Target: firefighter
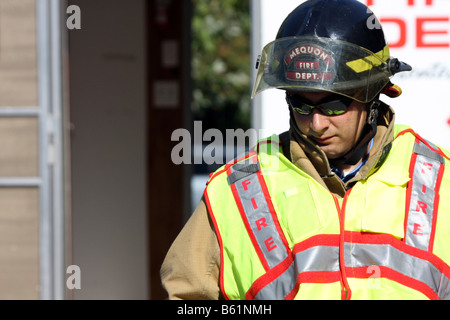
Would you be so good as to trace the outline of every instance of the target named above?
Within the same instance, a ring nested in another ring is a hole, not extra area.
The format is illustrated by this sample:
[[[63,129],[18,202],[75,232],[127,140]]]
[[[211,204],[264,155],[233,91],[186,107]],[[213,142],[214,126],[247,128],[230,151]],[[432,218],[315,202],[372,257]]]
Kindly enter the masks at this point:
[[[261,55],[252,96],[271,88],[285,91],[287,106],[290,113],[290,131],[263,140],[247,155],[226,165],[211,175],[200,204],[170,249],[161,270],[161,277],[170,299],[450,299],[450,152],[426,140],[411,128],[394,124],[394,110],[380,99],[382,95],[398,97],[402,90],[390,81],[396,73],[410,71],[412,67],[391,56],[381,27],[372,12],[363,4],[355,0],[310,0],[298,6],[283,22],[275,40],[266,46]]]

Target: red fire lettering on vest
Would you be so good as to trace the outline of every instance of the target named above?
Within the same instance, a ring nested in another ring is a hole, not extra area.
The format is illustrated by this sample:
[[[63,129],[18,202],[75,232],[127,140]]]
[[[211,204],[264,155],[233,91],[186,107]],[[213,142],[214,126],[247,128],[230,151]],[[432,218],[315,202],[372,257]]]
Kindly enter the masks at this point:
[[[422,187],[422,191],[425,195],[427,188],[425,184],[424,184]]]
[[[266,219],[264,218],[262,218],[258,220],[257,219],[256,224],[258,231],[261,231],[262,227],[268,227],[267,222],[266,224]]]
[[[277,244],[276,246],[273,239],[273,237],[269,237],[271,238],[266,239],[264,242],[267,248],[267,249],[269,252],[276,248],[277,248]]]
[[[413,233],[414,235],[423,236],[422,227],[422,225],[415,223],[414,226]]]
[[[251,200],[253,207],[255,210],[259,208],[258,207],[254,198],[251,199]]]
[[[416,211],[419,212],[420,210],[421,209],[423,213],[427,214],[426,210],[427,208],[427,204],[421,201],[417,201]]]
[[[251,183],[251,179],[248,179],[244,181],[243,180],[242,185],[244,189],[244,191],[248,191],[248,185],[252,184]]]
[[[423,174],[427,173],[425,171],[426,168],[429,172],[432,168],[433,166],[433,164],[426,162],[424,162],[421,173]]]

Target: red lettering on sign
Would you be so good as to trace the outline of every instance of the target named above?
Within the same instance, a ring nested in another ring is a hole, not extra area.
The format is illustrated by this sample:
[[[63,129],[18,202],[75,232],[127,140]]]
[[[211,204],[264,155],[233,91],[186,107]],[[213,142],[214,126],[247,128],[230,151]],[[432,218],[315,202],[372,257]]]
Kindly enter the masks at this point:
[[[449,22],[449,17],[437,17],[433,18],[417,18],[417,26],[416,24],[417,32],[416,36],[417,42],[417,48],[428,48],[432,47],[435,48],[439,47],[443,48],[444,47],[450,47],[450,43],[446,42],[425,42],[424,37],[429,34],[435,34],[448,35],[448,30],[424,30],[424,26],[426,23],[437,22]]]
[[[449,39],[450,31],[450,16],[440,13],[433,16],[416,16],[414,21],[410,21],[402,16],[396,17],[378,17],[380,22],[383,26],[391,24],[392,28],[398,28],[399,32],[398,38],[393,40],[389,40],[389,44],[390,48],[396,48],[405,47],[408,41],[415,41],[414,45],[418,48],[438,48],[445,49],[450,48],[450,43]],[[427,7],[436,6],[436,1],[432,0],[404,0],[403,3],[408,7],[415,7],[415,11],[417,7],[418,14],[422,15],[422,7],[424,3]],[[385,3],[387,4],[387,0],[381,1],[369,0],[365,0],[367,6],[381,5]],[[416,30],[410,30],[411,28]],[[411,10],[411,8],[406,9]]]
[[[419,224],[415,223],[417,224],[414,224],[413,233],[414,235],[423,236],[422,228],[423,226]]]
[[[262,229],[262,227],[268,227],[267,222],[266,224],[266,219],[264,218],[262,218],[258,220],[257,219],[256,224],[258,231],[261,231]]]
[[[252,184],[251,183],[251,179],[248,179],[244,181],[243,180],[242,185],[244,189],[244,191],[248,191],[248,185]]]
[[[406,44],[407,38],[407,27],[406,23],[403,19],[399,18],[381,18],[379,22],[383,25],[389,24],[387,23],[392,23],[397,25],[399,29],[399,39],[395,42],[390,42],[389,45],[390,48],[395,48],[402,47]]]
[[[416,211],[418,212],[422,210],[423,213],[427,214],[426,210],[427,208],[427,204],[423,202],[419,201],[417,201]]]
[[[426,162],[424,162],[423,165],[421,172],[423,174],[427,173],[426,172],[425,169],[429,170],[427,171],[431,171],[431,170],[433,166],[433,164]]]
[[[427,6],[429,6],[433,5],[433,1],[435,0],[426,0],[425,2]],[[408,0],[408,6],[414,6],[415,4],[415,0]]]
[[[266,246],[266,247],[269,252],[276,248],[277,248],[277,244],[276,246],[273,239],[273,237],[269,237],[271,238],[266,239],[264,242]]]
[[[367,6],[371,6],[374,5],[375,1],[376,0],[366,0],[366,2]],[[408,7],[409,6],[414,6],[416,4],[415,0],[407,0]],[[428,6],[432,6],[434,1],[435,0],[425,0],[425,4]]]

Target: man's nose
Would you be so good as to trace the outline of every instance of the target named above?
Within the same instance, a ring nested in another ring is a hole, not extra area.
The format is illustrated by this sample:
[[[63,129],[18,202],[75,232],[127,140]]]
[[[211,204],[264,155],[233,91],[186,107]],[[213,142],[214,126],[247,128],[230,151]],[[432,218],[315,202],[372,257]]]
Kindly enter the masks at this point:
[[[329,125],[329,117],[319,110],[319,109],[316,108],[312,110],[310,128],[315,132],[320,134],[324,132],[328,129]]]

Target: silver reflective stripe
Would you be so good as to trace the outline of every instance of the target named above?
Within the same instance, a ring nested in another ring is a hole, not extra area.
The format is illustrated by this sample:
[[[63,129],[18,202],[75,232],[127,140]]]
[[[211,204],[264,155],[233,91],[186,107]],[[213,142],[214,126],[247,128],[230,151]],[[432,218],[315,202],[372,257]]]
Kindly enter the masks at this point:
[[[256,173],[247,172],[237,180],[235,180],[237,172],[242,172],[242,167],[236,166],[230,167],[231,173],[229,175],[234,183],[238,199],[242,206],[244,213],[243,218],[246,219],[251,230],[250,236],[256,240],[257,250],[264,256],[263,266],[265,262],[269,268],[273,268],[285,259],[288,255],[288,251],[277,229],[272,215],[260,182]]]
[[[450,300],[450,293],[449,278],[442,274],[442,276],[440,280],[439,287],[438,295],[441,300]]]
[[[447,288],[449,278],[430,262],[408,254],[390,245],[350,243],[345,243],[345,263],[346,267],[361,267],[380,266],[387,267],[403,275],[424,283],[438,295],[440,299],[450,299],[450,288]],[[379,277],[383,277],[382,272]]]
[[[430,262],[408,254],[390,245],[384,244],[370,244],[350,243],[346,242],[344,246],[345,256],[345,267],[360,267],[381,266],[386,267],[415,280],[423,283],[436,293],[442,299],[450,299],[450,293],[449,278]],[[289,267],[280,275],[276,279],[265,286],[256,294],[255,299],[260,300],[275,300],[284,299],[294,289],[299,275],[304,272],[313,271],[319,271],[326,272],[339,271],[339,247],[320,246],[316,246],[300,252],[296,253],[295,258]],[[381,272],[380,278],[388,278]]]
[[[421,142],[415,144],[413,152],[417,154],[419,154],[435,160],[440,162],[444,165],[444,158],[437,152],[433,150],[425,144]],[[426,141],[430,147],[431,146],[433,149],[438,150],[438,147],[432,143],[426,140]]]
[[[256,295],[255,300],[280,300],[285,298],[295,287],[298,275],[304,272],[319,271],[339,271],[339,247],[322,246],[318,246],[307,249],[296,254],[293,262],[286,271],[282,273],[279,277],[266,286]]]
[[[244,178],[259,171],[260,167],[259,162],[258,163],[248,164],[247,163],[237,164],[233,166],[233,173],[227,177],[227,178],[229,185],[231,185],[235,183],[235,182]]]
[[[434,205],[436,193],[435,189],[440,167],[444,162],[443,157],[423,143],[415,143],[414,151],[417,155],[412,178],[411,196],[409,206],[409,210],[407,218],[406,231],[405,239],[407,244],[423,250],[428,251],[430,246],[430,240],[433,229],[433,220],[436,215]]]

